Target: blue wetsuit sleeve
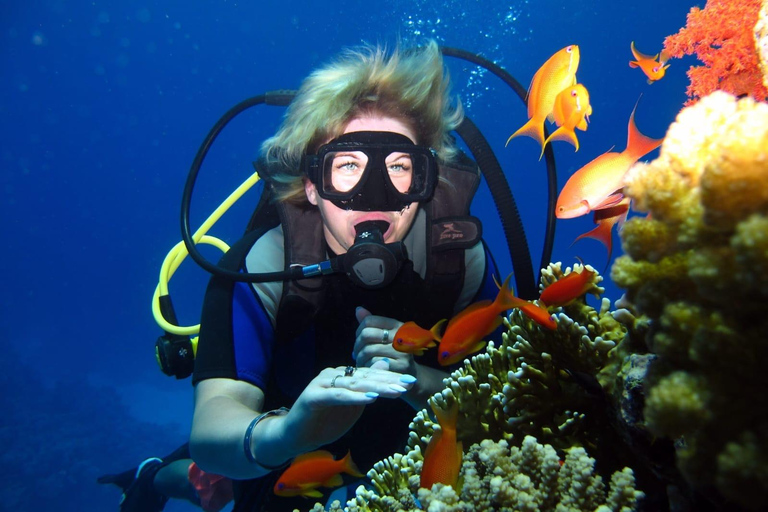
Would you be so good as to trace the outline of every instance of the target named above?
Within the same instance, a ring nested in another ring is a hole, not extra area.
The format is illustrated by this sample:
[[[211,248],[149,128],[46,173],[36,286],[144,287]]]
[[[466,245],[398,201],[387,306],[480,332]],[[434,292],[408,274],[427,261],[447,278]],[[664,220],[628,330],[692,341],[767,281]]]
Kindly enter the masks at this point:
[[[273,328],[266,312],[251,285],[247,283],[238,283],[214,275],[209,283],[204,301],[193,379],[193,385],[205,379],[218,378],[225,378],[245,381],[265,390],[269,379],[275,336]],[[226,268],[241,270],[243,257],[250,245],[239,251],[236,244],[223,258],[220,265]],[[232,251],[241,253],[239,257]]]

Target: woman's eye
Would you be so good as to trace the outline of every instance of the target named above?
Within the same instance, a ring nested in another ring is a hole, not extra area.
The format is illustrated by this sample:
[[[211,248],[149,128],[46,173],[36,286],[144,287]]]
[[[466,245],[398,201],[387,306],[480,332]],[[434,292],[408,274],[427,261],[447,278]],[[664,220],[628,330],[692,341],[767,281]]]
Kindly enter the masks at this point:
[[[347,162],[343,162],[336,165],[336,169],[340,171],[348,172],[352,172],[356,171],[359,167],[358,162],[348,161]]]

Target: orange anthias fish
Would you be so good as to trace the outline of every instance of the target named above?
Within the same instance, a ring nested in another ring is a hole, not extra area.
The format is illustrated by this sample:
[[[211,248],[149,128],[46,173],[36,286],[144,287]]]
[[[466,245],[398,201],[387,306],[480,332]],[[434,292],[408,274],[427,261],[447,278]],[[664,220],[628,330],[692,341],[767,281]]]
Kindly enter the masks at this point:
[[[580,53],[578,45],[569,45],[556,53],[545,62],[535,74],[529,87],[527,96],[528,122],[510,136],[505,145],[518,135],[522,135],[534,138],[542,146],[542,151],[545,146],[544,133],[544,121],[548,118],[553,121],[553,111],[557,95],[564,89],[576,83],[576,74],[580,59]]]
[[[463,455],[462,443],[457,440],[456,427],[458,415],[458,402],[454,402],[453,406],[446,412],[432,405],[431,406],[440,426],[440,430],[435,432],[429,442],[425,452],[420,481],[420,488],[431,489],[434,483],[440,483],[454,487],[457,487]]]
[[[552,316],[545,307],[542,307],[530,301],[525,301],[525,303],[517,306],[526,316],[541,326],[554,331],[558,326]]]
[[[395,350],[406,353],[421,355],[429,348],[436,346],[436,342],[440,341],[443,326],[447,320],[443,319],[435,324],[429,331],[419,326],[413,321],[406,322],[396,332],[392,345]]]
[[[551,141],[565,141],[571,143],[575,148],[577,152],[579,148],[579,143],[575,133],[576,128],[586,132],[587,126],[588,118],[592,113],[592,108],[589,102],[589,94],[586,88],[583,84],[574,84],[573,86],[563,89],[556,97],[553,113],[555,122],[559,128],[552,133],[544,142],[544,146]],[[544,151],[542,147],[542,156]]]
[[[670,66],[667,63],[669,59],[669,55],[664,51],[653,56],[643,54],[636,50],[633,40],[631,43],[631,50],[636,60],[629,62],[629,66],[633,68],[639,67],[648,78],[648,85],[664,77],[666,69]]]
[[[571,272],[545,288],[540,295],[540,300],[550,307],[555,307],[567,305],[585,294],[590,287],[592,278],[596,273],[588,269],[582,263],[583,269],[579,272],[571,271]]]
[[[349,452],[343,459],[335,460],[329,451],[320,450],[304,454],[297,457],[278,479],[274,486],[274,493],[279,496],[296,496],[313,497],[317,498],[322,497],[322,493],[316,489],[320,487],[338,487],[344,483],[340,473],[346,473],[356,477],[362,477],[363,475],[352,460]]]
[[[627,171],[637,160],[656,148],[662,143],[663,139],[653,139],[640,133],[634,121],[636,105],[631,114],[628,125],[628,140],[626,149],[620,153],[609,151],[599,156],[586,165],[575,172],[568,180],[560,193],[556,205],[556,216],[561,219],[578,217],[586,214],[594,210],[604,209],[618,204],[624,197],[621,190],[624,185],[624,178]]]
[[[481,350],[487,342],[480,340],[495,330],[502,322],[501,314],[505,311],[514,307],[518,307],[528,302],[514,296],[509,288],[510,274],[503,283],[496,298],[493,302],[489,300],[480,301],[470,305],[450,320],[440,343],[440,348],[438,352],[438,362],[444,366],[453,364],[462,360],[467,356]]]
[[[612,255],[612,227],[618,223],[620,229],[627,217],[630,206],[630,198],[626,197],[614,206],[599,210],[594,210],[594,221],[597,227],[577,237],[574,241],[574,243],[580,239],[585,238],[592,238],[600,242],[607,248],[608,254],[608,258],[607,263],[609,263]]]

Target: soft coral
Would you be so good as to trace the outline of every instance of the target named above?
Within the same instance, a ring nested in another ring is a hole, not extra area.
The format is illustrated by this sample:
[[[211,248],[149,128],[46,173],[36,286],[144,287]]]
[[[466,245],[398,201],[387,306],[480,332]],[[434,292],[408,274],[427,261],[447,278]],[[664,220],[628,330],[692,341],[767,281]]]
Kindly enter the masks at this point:
[[[695,53],[704,66],[692,66],[688,72],[690,82],[687,91],[691,103],[715,90],[722,90],[738,96],[747,94],[758,100],[765,101],[768,97],[768,91],[762,82],[754,40],[753,29],[757,21],[762,0],[708,0],[703,10],[697,7],[692,8],[687,17],[687,25],[676,34],[667,37],[664,42],[664,48],[670,56],[678,58]]]

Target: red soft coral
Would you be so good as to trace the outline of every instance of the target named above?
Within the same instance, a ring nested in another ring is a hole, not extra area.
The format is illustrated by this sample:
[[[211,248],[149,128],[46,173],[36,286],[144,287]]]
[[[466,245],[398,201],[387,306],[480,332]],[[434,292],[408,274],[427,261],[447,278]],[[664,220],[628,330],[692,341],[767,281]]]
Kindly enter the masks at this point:
[[[761,75],[753,35],[753,29],[757,21],[762,0],[708,0],[703,10],[697,7],[692,8],[687,17],[687,25],[676,34],[667,37],[664,42],[664,48],[670,56],[678,58],[695,53],[704,66],[691,66],[688,72],[690,84],[686,90],[690,99],[686,104],[692,104],[699,98],[719,89],[738,96],[747,94],[758,100],[768,100],[768,91],[762,83]]]

